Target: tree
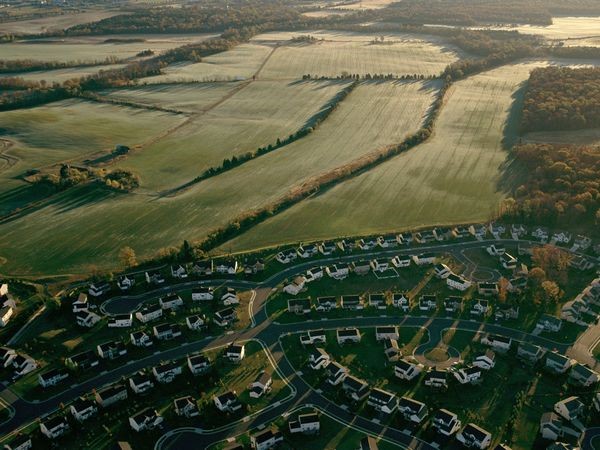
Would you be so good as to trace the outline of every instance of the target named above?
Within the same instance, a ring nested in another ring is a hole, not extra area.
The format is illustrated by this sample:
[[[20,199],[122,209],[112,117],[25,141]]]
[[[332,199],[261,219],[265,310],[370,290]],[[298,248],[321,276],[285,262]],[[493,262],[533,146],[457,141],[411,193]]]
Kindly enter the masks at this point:
[[[536,266],[544,270],[548,278],[554,280],[559,284],[564,285],[568,279],[568,269],[571,259],[571,255],[565,251],[553,245],[544,245],[544,246],[533,249],[533,253],[532,260]]]
[[[119,254],[119,258],[121,265],[125,268],[129,268],[137,265],[137,261],[135,252],[130,246],[125,246],[120,250]]]
[[[546,274],[544,270],[539,267],[533,267],[529,272],[529,277],[534,285],[538,287],[546,280]]]
[[[542,283],[541,287],[544,294],[547,300],[554,304],[558,302],[564,293],[560,288],[556,282],[547,280]]]
[[[186,240],[184,240],[180,251],[180,255],[181,259],[186,260],[192,260],[194,257],[194,250],[190,243]]]

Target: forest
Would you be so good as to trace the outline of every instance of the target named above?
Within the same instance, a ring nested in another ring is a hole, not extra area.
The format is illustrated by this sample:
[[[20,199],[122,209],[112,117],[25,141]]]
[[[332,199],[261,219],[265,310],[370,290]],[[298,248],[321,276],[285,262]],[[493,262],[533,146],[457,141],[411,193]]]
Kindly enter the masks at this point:
[[[521,126],[522,132],[554,130],[573,130],[600,127],[600,68],[586,68],[574,69],[566,67],[549,67],[534,69],[530,75],[524,100]]]
[[[600,163],[600,147],[542,144],[526,144],[515,147],[513,151],[517,162],[527,170],[528,176],[524,183],[516,188],[512,197],[505,200],[503,204],[503,215],[508,219],[528,223],[545,223],[549,225],[565,225],[569,224],[588,225],[594,230],[594,225],[600,225]]]

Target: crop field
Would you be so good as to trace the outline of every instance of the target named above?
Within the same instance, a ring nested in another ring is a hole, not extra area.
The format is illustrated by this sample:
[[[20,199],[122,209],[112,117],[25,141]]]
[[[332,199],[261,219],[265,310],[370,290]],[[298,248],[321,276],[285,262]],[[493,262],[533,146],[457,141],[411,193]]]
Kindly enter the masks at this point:
[[[0,78],[13,77],[17,77],[22,78],[28,81],[40,81],[44,80],[49,83],[62,83],[71,79],[84,77],[95,74],[103,70],[110,70],[122,68],[126,64],[110,64],[108,65],[102,65],[83,67],[77,67],[44,71],[33,71],[29,72],[4,74],[0,75]]]
[[[147,83],[169,83],[192,82],[223,81],[236,81],[251,78],[259,69],[272,50],[270,46],[253,44],[242,44],[228,51],[203,58],[202,62],[196,63],[176,63],[164,69],[164,74],[145,78],[140,81]]]
[[[110,99],[135,103],[152,107],[160,107],[172,109],[188,113],[196,113],[205,111],[231,92],[239,83],[199,83],[177,84],[157,84],[102,91],[97,93]]]
[[[584,129],[586,130],[568,131],[558,131],[536,132],[528,133],[523,137],[527,142],[538,143],[568,144],[587,145],[600,145],[600,129]]]
[[[0,137],[5,144],[5,153],[11,157],[7,160],[0,159],[0,214],[4,214],[16,207],[23,206],[18,203],[21,197],[14,194],[27,185],[16,178],[28,170],[75,159],[101,151],[111,151],[116,144],[135,144],[178,123],[183,117],[168,113],[142,110],[77,100],[67,100],[43,106],[0,113],[0,122],[2,126]]]
[[[264,82],[258,81],[248,85],[205,114],[195,115],[190,122],[167,137],[133,154],[122,162],[122,166],[131,169],[140,174],[143,189],[157,191],[176,187],[191,180],[210,167],[219,166],[225,158],[244,153],[275,142],[277,138],[285,138],[299,129],[349,82],[304,82],[292,84],[285,82]],[[217,91],[222,94],[222,84],[215,84]],[[207,94],[212,97],[214,93],[209,89]],[[205,92],[199,91],[198,98]]]
[[[2,23],[0,29],[2,34],[35,34],[49,31],[62,30],[73,26],[97,21],[122,14],[121,12],[115,11],[100,10],[96,11],[91,11],[45,17],[27,20],[7,22]]]
[[[509,156],[502,143],[504,133],[513,134],[513,128],[506,129],[515,94],[522,82],[526,81],[530,70],[542,62],[511,65],[480,74],[459,82],[452,87],[436,124],[433,137],[427,142],[363,174],[336,186],[329,191],[300,203],[224,245],[223,249],[239,250],[305,239],[317,239],[334,236],[367,234],[440,223],[451,223],[485,220],[496,207],[502,198],[505,187],[500,184]],[[371,205],[386,205],[379,209]]]
[[[0,225],[4,237],[0,243],[0,254],[7,260],[2,272],[71,273],[88,269],[90,265],[109,267],[116,262],[119,249],[126,245],[132,246],[140,257],[153,255],[157,249],[170,245],[179,245],[183,239],[199,238],[209,230],[226,222],[245,210],[264,205],[285,193],[294,185],[317,173],[339,166],[380,147],[400,142],[408,134],[419,128],[437,89],[435,82],[371,82],[362,84],[345,100],[314,133],[292,144],[201,183],[175,197],[159,198],[134,193],[129,195],[111,194],[89,187],[76,188],[58,195],[42,207],[24,213],[21,217]],[[389,126],[380,127],[383,122]]]
[[[554,24],[547,26],[521,25],[515,28],[521,33],[541,35],[547,39],[573,41],[570,45],[583,45],[575,41],[585,38],[593,37],[598,38],[600,33],[600,17],[554,17],[552,20]]]
[[[119,43],[110,41],[119,36],[103,36],[103,39],[94,39],[66,38],[58,40],[49,39],[30,41],[21,41],[2,44],[0,48],[0,59],[9,60],[17,60],[28,59],[42,61],[73,62],[91,62],[104,60],[108,57],[115,57],[119,59],[131,58],[143,50],[150,49],[157,53],[161,53],[172,48],[178,47],[187,43],[202,41],[211,35],[200,34],[196,35],[187,35],[177,36],[165,35],[158,38],[152,36],[146,37],[142,35],[137,36],[135,41]]]

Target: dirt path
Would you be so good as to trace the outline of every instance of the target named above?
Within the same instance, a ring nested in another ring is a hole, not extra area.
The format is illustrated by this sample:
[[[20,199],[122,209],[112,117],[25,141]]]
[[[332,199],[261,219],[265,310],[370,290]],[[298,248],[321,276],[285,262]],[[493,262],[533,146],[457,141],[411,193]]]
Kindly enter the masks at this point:
[[[0,172],[7,170],[11,167],[15,165],[19,160],[18,158],[8,154],[8,150],[14,146],[14,142],[6,139],[0,139]]]

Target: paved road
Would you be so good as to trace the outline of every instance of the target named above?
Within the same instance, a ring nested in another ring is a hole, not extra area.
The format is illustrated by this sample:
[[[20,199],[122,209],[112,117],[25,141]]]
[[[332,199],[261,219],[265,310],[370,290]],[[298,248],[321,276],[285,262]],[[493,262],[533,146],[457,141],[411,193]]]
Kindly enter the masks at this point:
[[[279,342],[280,336],[290,333],[301,333],[312,329],[354,326],[362,328],[393,324],[408,327],[426,327],[434,341],[447,328],[495,333],[520,341],[526,341],[565,353],[570,346],[499,325],[447,318],[436,318],[396,315],[385,317],[362,317],[287,324],[274,323],[267,317],[265,304],[273,289],[283,281],[304,272],[311,267],[342,261],[347,262],[377,256],[391,256],[399,254],[414,254],[430,251],[458,254],[468,248],[479,248],[491,242],[509,244],[514,240],[491,240],[440,244],[407,248],[403,247],[383,251],[361,252],[323,259],[303,261],[285,269],[259,283],[236,280],[220,280],[192,281],[157,289],[151,292],[134,296],[120,296],[105,302],[101,308],[109,315],[135,311],[145,302],[167,292],[176,292],[204,284],[214,285],[224,283],[233,287],[254,289],[256,294],[251,307],[255,326],[235,333],[214,338],[207,337],[133,361],[111,371],[103,373],[78,385],[74,385],[51,399],[36,403],[25,401],[7,389],[0,393],[0,398],[15,407],[15,416],[0,425],[0,434],[6,434],[27,424],[38,417],[47,415],[82,395],[165,360],[182,359],[188,354],[224,345],[234,340],[239,341],[258,339],[267,347],[278,369],[296,392],[295,397],[253,416],[249,421],[232,424],[225,429],[208,433],[193,429],[171,430],[159,441],[156,448],[199,448],[270,422],[285,412],[304,404],[311,404],[345,425],[376,435],[380,435],[392,442],[405,447],[425,449],[433,448],[430,444],[418,440],[399,430],[381,425],[349,412],[312,390],[296,372],[285,357]]]

